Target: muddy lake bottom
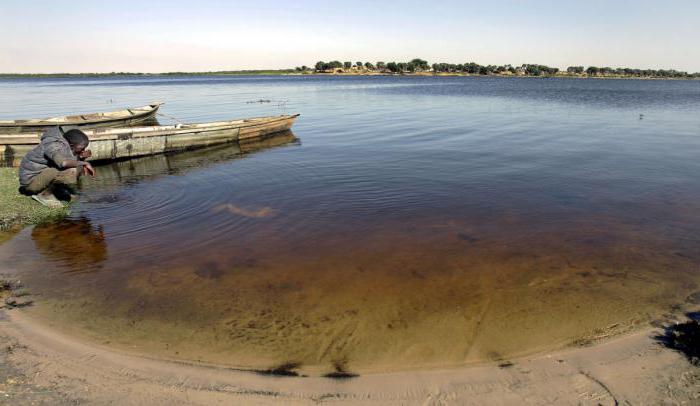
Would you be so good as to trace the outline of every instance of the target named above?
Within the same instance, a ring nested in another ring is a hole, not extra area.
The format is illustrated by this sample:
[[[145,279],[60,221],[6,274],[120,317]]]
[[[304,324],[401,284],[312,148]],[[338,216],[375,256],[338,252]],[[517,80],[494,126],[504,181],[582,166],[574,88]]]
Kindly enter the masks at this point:
[[[523,355],[590,343],[643,328],[676,308],[700,288],[700,163],[700,118],[700,84],[694,82],[533,80],[512,78],[206,78],[0,81],[3,91],[20,94],[38,111],[55,112],[42,94],[68,91],[77,104],[109,94],[120,103],[138,105],[144,94],[174,101],[167,114],[193,121],[302,112],[293,134],[282,134],[260,142],[139,159],[98,167],[98,177],[83,181],[80,199],[65,221],[24,229],[0,247],[3,271],[18,275],[36,302],[26,312],[58,329],[115,348],[153,356],[259,370],[290,369],[306,374],[365,373],[507,361]],[[27,116],[12,104],[0,102],[1,116]],[[246,100],[285,100],[285,104],[259,105]]]

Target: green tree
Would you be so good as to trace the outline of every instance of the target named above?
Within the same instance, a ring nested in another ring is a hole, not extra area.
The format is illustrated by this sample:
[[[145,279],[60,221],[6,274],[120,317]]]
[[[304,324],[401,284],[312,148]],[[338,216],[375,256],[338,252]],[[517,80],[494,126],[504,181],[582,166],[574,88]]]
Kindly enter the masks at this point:
[[[347,61],[343,63],[345,69],[350,69],[352,66],[352,62]]]
[[[423,71],[428,70],[429,70],[430,66],[428,62],[428,61],[420,59],[421,58],[413,58],[409,63],[409,64],[414,66],[414,69]]]
[[[543,73],[542,72],[539,65],[531,64],[524,64],[523,67],[526,74],[532,76],[539,76]]]
[[[464,68],[466,72],[471,74],[475,74],[479,73],[481,69],[480,65],[473,62],[471,62],[464,65],[465,68]]]
[[[369,62],[366,62],[364,65],[366,69],[370,70],[374,70],[375,69],[373,64]]]

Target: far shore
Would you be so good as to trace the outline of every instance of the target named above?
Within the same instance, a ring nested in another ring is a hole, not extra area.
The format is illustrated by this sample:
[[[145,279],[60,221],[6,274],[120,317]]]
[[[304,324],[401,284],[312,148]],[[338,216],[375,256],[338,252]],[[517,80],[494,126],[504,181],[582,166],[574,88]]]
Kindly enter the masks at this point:
[[[638,80],[700,80],[700,78],[682,78],[664,77],[646,76],[640,77],[636,76],[616,75],[605,75],[591,76],[584,74],[576,74],[560,73],[552,75],[540,75],[540,76],[521,74],[492,74],[486,75],[457,72],[450,73],[440,72],[436,73],[432,72],[402,73],[378,73],[366,72],[356,73],[352,72],[332,73],[305,73],[293,72],[285,75],[292,76],[387,76],[412,77],[471,77],[494,78],[527,78],[544,79],[551,78],[574,79],[615,79]]]
[[[496,78],[536,78],[543,79],[550,78],[573,79],[604,79],[647,80],[700,80],[700,77],[671,77],[649,76],[619,75],[614,74],[608,75],[598,75],[576,74],[561,72],[552,75],[504,74],[489,74],[485,75],[461,72],[408,72],[398,73],[371,71],[318,72],[309,71],[305,72],[299,72],[292,70],[248,70],[244,71],[181,72],[148,73],[132,72],[85,73],[0,73],[0,79],[84,78],[127,77],[175,77],[198,76],[308,76],[331,77],[339,76],[370,77],[380,76],[391,77],[473,77]]]

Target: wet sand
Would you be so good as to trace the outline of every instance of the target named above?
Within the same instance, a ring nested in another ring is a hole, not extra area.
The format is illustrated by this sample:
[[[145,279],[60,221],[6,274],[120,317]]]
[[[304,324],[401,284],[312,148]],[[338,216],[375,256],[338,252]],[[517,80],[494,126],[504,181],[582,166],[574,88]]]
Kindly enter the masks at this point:
[[[571,404],[594,405],[643,404],[696,404],[700,399],[700,370],[690,364],[681,354],[662,347],[651,337],[660,331],[650,329],[590,347],[554,352],[544,355],[519,358],[506,362],[463,368],[364,375],[345,379],[313,377],[279,377],[218,367],[145,358],[91,343],[59,333],[28,317],[22,309],[4,312],[0,322],[0,341],[7,350],[1,354],[4,360],[0,373],[11,373],[0,389],[7,398],[34,401],[49,401],[54,404],[88,403],[169,404],[209,404],[220,402],[307,404],[350,402],[354,404]]]

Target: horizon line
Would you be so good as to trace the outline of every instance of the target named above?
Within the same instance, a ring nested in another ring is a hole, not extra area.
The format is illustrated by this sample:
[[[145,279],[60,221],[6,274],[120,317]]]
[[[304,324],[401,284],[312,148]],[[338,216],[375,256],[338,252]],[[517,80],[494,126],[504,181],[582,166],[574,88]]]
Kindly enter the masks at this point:
[[[126,75],[130,74],[139,75],[157,75],[180,74],[197,74],[239,72],[280,72],[289,71],[293,72],[298,68],[305,66],[311,71],[320,62],[326,63],[337,62],[344,63],[337,59],[331,59],[327,61],[320,60],[310,66],[304,65],[299,65],[294,67],[282,68],[266,68],[254,69],[250,68],[242,69],[224,69],[201,71],[174,70],[166,71],[121,71],[111,70],[84,72],[71,71],[55,72],[0,72],[0,76],[60,75]],[[391,60],[371,62],[366,60],[362,63],[368,62],[374,66],[379,62],[387,64],[392,63],[408,63],[418,60],[424,61],[432,69],[433,64],[463,65],[474,64],[486,67],[505,67],[510,66],[514,68],[528,66],[541,66],[551,68],[556,68],[560,71],[565,71],[570,68],[575,68],[582,67],[585,69],[592,67],[603,69],[630,69],[644,71],[665,71],[681,73],[692,75],[700,74],[700,71],[694,72],[672,68],[634,68],[619,66],[614,68],[610,65],[570,65],[565,68],[537,63],[533,63],[511,64],[511,63],[496,65],[492,64],[482,65],[472,61],[464,63],[455,63],[442,61],[430,63],[420,58],[413,58],[412,60],[404,61]],[[356,62],[350,62],[354,66]]]

